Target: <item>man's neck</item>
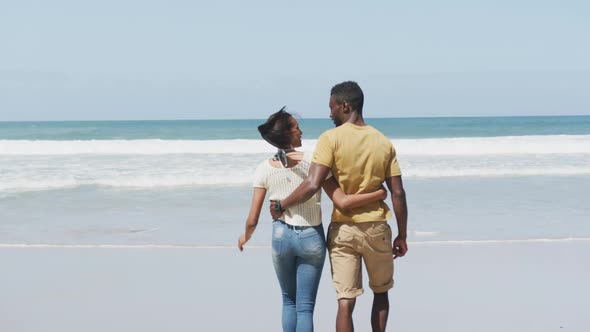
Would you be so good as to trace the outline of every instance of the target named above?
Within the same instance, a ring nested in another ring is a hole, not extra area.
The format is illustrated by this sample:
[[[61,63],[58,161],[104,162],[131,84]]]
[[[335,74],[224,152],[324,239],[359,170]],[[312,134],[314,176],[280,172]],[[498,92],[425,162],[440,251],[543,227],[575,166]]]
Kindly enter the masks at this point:
[[[350,123],[359,126],[366,126],[366,124],[361,114],[360,114],[356,112],[351,112],[351,114],[349,118],[345,123]]]

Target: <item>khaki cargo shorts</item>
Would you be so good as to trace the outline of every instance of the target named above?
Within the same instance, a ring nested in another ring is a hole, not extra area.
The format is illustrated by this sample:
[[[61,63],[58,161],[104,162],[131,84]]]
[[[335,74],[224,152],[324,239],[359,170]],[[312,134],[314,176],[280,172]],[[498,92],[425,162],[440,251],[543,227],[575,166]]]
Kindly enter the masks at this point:
[[[374,293],[384,293],[393,287],[393,263],[392,234],[390,226],[384,220],[382,222],[364,222],[360,223],[348,222],[332,222],[329,226],[327,240],[333,283],[336,290],[338,299],[345,298],[356,298],[364,292],[362,285],[362,278],[361,261],[364,261],[369,279],[369,285]]]

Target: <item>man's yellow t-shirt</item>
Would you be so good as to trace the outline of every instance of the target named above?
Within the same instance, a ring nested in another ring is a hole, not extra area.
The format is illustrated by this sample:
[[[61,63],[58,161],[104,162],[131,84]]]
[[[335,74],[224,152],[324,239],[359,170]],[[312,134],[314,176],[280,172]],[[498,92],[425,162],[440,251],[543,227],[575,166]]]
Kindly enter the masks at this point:
[[[388,138],[371,126],[359,126],[349,123],[345,123],[338,127],[325,132],[319,137],[313,157],[312,162],[329,167],[344,193],[351,194],[369,193],[378,190],[386,178],[402,175],[398,164],[394,147]],[[333,206],[332,221],[337,222],[358,222],[385,221],[391,217],[390,208],[382,201],[378,201],[347,211],[342,211]]]

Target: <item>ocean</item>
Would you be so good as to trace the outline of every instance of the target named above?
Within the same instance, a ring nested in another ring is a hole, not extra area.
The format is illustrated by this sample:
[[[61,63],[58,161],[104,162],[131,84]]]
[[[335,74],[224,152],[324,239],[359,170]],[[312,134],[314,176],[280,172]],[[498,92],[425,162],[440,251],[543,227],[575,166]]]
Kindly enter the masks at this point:
[[[264,120],[179,120],[172,121],[4,122],[0,122],[0,246],[86,246],[90,245],[145,246],[234,246],[243,228],[250,204],[252,176],[256,165],[273,154],[273,148],[260,138],[255,127]],[[590,116],[557,116],[548,117],[403,118],[367,119],[368,123],[382,131],[394,143],[402,169],[409,207],[409,242],[506,241],[540,241],[590,237]],[[302,150],[311,153],[321,132],[333,127],[330,119],[299,119],[304,138]],[[270,217],[263,211],[258,229],[250,244],[268,246],[270,239]],[[331,203],[324,195],[322,204],[325,227],[329,221]]]

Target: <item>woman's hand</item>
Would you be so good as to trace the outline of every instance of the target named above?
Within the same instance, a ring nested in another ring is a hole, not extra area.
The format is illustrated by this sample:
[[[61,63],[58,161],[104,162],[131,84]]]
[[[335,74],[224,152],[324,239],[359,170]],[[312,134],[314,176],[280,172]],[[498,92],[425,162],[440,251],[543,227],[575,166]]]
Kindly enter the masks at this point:
[[[380,200],[385,200],[387,197],[388,193],[386,189],[382,184],[381,187],[378,191],[381,195],[380,198]]]
[[[242,234],[239,239],[238,242],[238,249],[241,251],[243,251],[244,247],[243,249],[244,244],[248,241],[246,238],[245,234]]]
[[[273,221],[274,220],[280,219],[283,214],[283,211],[276,210],[275,205],[280,201],[271,200],[270,209],[270,213],[272,217]]]

